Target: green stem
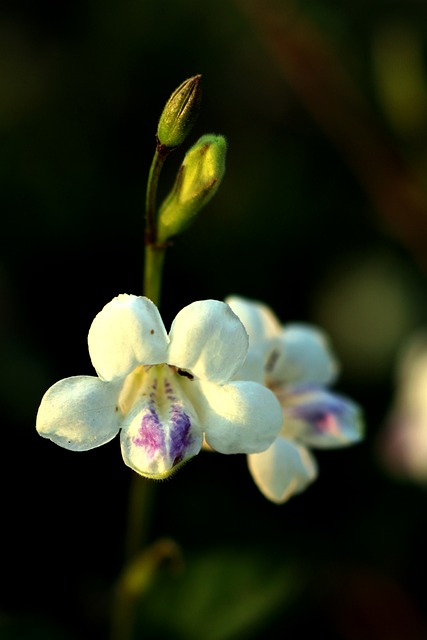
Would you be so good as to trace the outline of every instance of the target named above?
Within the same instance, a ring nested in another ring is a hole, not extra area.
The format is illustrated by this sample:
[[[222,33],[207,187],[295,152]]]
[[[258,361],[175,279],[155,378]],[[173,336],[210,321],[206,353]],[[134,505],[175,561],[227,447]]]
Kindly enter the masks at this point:
[[[144,295],[149,298],[158,306],[160,302],[163,267],[165,256],[165,246],[146,245],[145,252],[144,283]]]
[[[135,622],[138,604],[150,588],[160,567],[168,563],[171,569],[180,569],[182,565],[182,551],[173,540],[166,538],[161,538],[143,550],[136,556],[131,564],[125,567],[117,583],[115,598],[111,609],[112,631],[111,640],[132,640],[135,632]]]
[[[156,204],[158,183],[161,170],[165,161],[171,150],[163,145],[157,144],[156,150],[151,165],[147,182],[145,224],[145,257],[143,289],[144,295],[151,299],[159,307],[161,292],[161,285],[165,252],[166,247],[158,244],[157,229],[157,217]]]
[[[147,542],[149,537],[148,523],[151,519],[153,496],[154,482],[143,477],[133,472],[131,479],[129,490],[128,517],[128,527],[126,532],[125,549],[125,556],[126,562],[130,562]]]
[[[137,599],[129,598],[123,585],[123,577],[132,565],[136,562],[141,549],[147,544],[149,531],[148,526],[151,514],[154,482],[133,473],[130,482],[127,527],[125,545],[125,563],[122,575],[119,579],[116,589],[115,599],[113,604],[111,626],[111,640],[132,640],[135,634],[136,614]],[[156,204],[159,176],[165,160],[171,150],[158,144],[153,158],[148,177],[145,207],[145,253],[143,287],[143,294],[150,299],[158,306],[160,302],[162,277],[166,246],[158,244],[157,233],[157,215]]]
[[[152,161],[148,176],[145,207],[146,222],[145,231],[145,245],[151,245],[156,244],[157,240],[156,200],[157,194],[158,182],[161,170],[166,159],[170,152],[168,148],[158,144]]]

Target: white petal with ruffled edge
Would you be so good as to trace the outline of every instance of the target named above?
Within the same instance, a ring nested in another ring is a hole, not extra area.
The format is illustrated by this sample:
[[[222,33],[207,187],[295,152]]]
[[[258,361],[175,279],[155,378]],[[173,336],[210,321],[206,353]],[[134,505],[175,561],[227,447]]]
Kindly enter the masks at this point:
[[[226,385],[219,386],[206,382],[200,382],[201,392],[194,404],[200,419],[208,445],[221,453],[229,454],[240,453],[251,453],[265,450],[273,441],[279,432],[282,421],[282,413],[280,405],[272,392],[261,385],[250,381],[237,381]]]
[[[321,331],[307,325],[297,324],[290,324],[284,326],[276,346],[276,350],[270,366],[267,364],[268,379],[274,384],[289,384],[302,383],[324,385],[332,383],[338,374],[338,364],[333,354],[326,337]]]
[[[320,448],[334,448],[353,444],[361,440],[363,436],[363,424],[360,407],[345,397],[320,389],[313,388],[307,389],[290,388],[283,406],[284,425],[282,431],[283,435],[292,437],[309,446]]]
[[[254,480],[261,492],[270,500],[278,504],[284,503],[292,496],[305,490],[317,477],[317,467],[315,459],[305,447],[296,444],[279,436],[275,441],[266,451],[248,456],[248,466]]]
[[[121,383],[116,384],[104,382],[95,377],[85,376],[77,376],[61,380],[53,385],[46,393],[43,398],[37,414],[36,428],[40,435],[49,439],[60,446],[75,451],[86,451],[102,445],[113,439],[117,434],[120,428],[121,414],[117,403]]]
[[[101,379],[110,380],[129,373],[140,364],[148,365],[161,363],[166,361],[168,338],[163,322],[157,308],[148,298],[124,294],[118,296],[108,303],[94,319],[90,328],[88,338],[89,351],[92,363]]]
[[[171,326],[169,353],[167,363],[192,372],[198,378],[219,384],[229,381],[244,362],[248,348],[248,337],[243,325],[227,304],[214,300],[196,301],[183,308],[177,315]]]

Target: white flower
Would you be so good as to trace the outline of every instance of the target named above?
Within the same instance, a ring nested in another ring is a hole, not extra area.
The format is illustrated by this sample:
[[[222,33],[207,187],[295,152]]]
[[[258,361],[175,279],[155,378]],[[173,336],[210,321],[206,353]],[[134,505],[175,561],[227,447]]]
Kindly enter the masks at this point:
[[[269,307],[261,303],[232,296],[225,300],[242,321],[249,334],[250,345],[247,359],[238,374],[239,378],[256,380],[263,383],[274,392],[281,404],[283,413],[282,428],[277,438],[266,451],[248,455],[248,466],[255,482],[264,495],[273,502],[283,503],[293,495],[302,491],[317,477],[317,467],[315,459],[310,451],[311,447],[327,448],[348,445],[360,440],[362,436],[362,424],[359,407],[348,399],[330,392],[327,387],[336,379],[338,366],[323,333],[311,326],[300,324],[281,325]]]
[[[41,435],[70,450],[83,451],[105,444],[121,432],[121,447],[124,462],[141,475],[156,479],[166,477],[179,465],[199,452],[204,438],[212,448],[222,453],[245,453],[266,450],[280,430],[281,414],[277,400],[269,390],[254,382],[232,380],[245,359],[249,339],[241,322],[225,303],[213,300],[194,302],[180,311],[174,320],[168,337],[157,307],[147,298],[124,294],[112,299],[95,318],[90,328],[88,338],[89,353],[98,377],[84,376],[71,377],[57,382],[44,395],[38,412],[36,428]]]
[[[378,440],[379,454],[383,463],[389,472],[401,480],[408,480],[427,487],[427,335],[426,331],[420,331],[408,337],[402,345],[397,359],[396,374],[396,387],[395,396],[384,426]]]

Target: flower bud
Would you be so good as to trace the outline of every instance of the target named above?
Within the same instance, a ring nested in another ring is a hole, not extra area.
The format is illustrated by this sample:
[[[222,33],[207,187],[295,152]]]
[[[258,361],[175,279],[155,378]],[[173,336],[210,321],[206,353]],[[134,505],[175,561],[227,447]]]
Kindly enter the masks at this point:
[[[175,183],[171,191],[162,204],[159,211],[158,238],[159,242],[164,242],[181,232],[193,219],[202,207],[206,205],[218,189],[225,171],[226,139],[220,135],[208,134],[201,137],[187,153],[177,175]]]
[[[157,131],[157,137],[159,144],[170,149],[179,146],[187,136],[195,122],[199,110],[201,99],[201,91],[200,87],[201,75],[196,75],[184,81],[173,93],[166,104],[159,120]]]

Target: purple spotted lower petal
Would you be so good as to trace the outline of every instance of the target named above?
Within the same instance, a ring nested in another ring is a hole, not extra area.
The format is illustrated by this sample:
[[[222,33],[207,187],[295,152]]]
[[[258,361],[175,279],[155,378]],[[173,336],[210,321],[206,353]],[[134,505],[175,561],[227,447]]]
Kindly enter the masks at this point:
[[[325,448],[342,446],[359,441],[362,436],[362,422],[359,407],[348,399],[336,394],[331,393],[321,388],[311,387],[295,387],[288,392],[286,400],[283,404],[284,416],[284,433],[288,432],[292,434],[295,439],[300,441],[307,445]]]
[[[183,383],[181,378],[174,379],[175,374],[167,367],[166,371],[170,375],[165,377],[163,369],[157,367],[161,385],[158,379],[151,380],[149,390],[135,406],[129,417],[129,424],[122,429],[121,440],[123,457],[126,463],[140,474],[148,477],[161,478],[166,477],[181,463],[196,455],[201,449],[203,439],[194,412],[190,403],[184,404],[183,392],[181,387]]]

